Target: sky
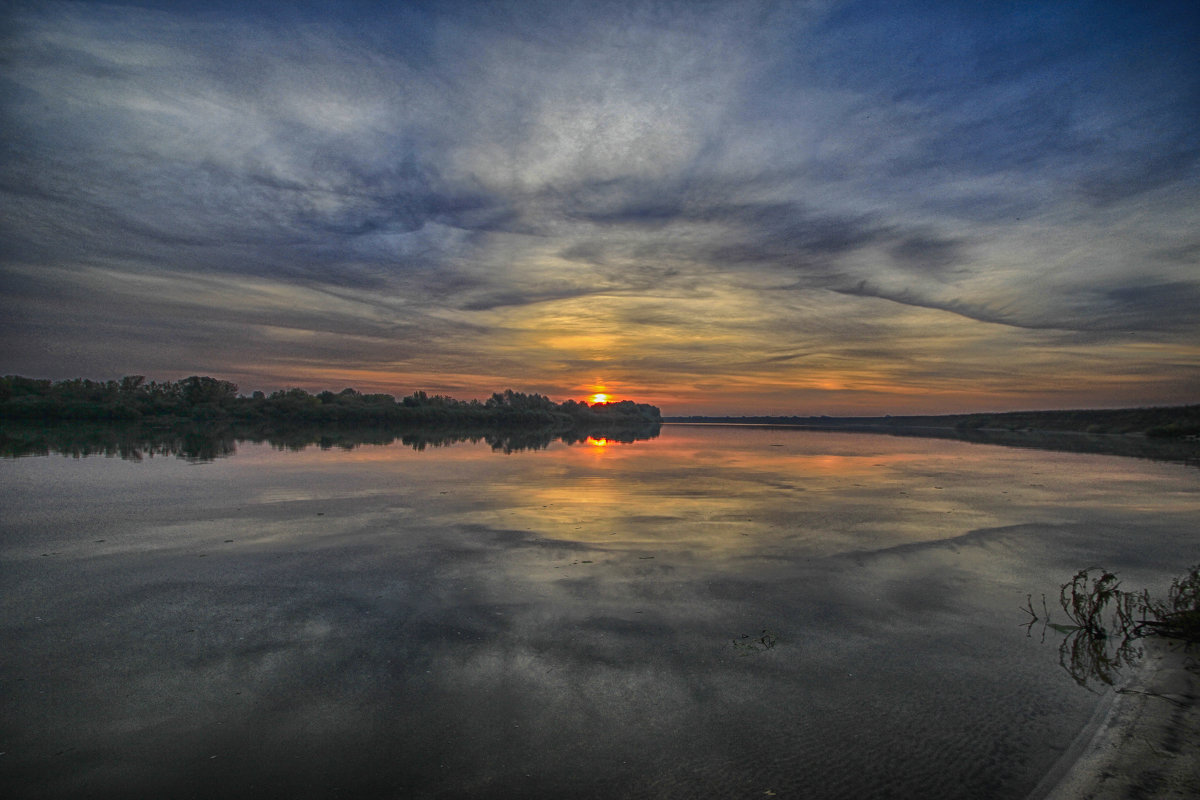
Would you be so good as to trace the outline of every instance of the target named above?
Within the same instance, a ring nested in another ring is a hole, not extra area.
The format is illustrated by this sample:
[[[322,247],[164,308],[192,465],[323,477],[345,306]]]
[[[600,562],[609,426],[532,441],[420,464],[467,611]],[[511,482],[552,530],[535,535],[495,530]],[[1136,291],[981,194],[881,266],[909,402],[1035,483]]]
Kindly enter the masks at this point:
[[[562,2],[309,3],[4,3],[0,26],[0,373],[44,378],[208,375],[237,382],[245,392],[291,386],[483,397],[505,388],[579,400],[597,391],[658,405],[668,414],[866,414],[1167,405],[1200,401],[1200,4],[1185,2]]]

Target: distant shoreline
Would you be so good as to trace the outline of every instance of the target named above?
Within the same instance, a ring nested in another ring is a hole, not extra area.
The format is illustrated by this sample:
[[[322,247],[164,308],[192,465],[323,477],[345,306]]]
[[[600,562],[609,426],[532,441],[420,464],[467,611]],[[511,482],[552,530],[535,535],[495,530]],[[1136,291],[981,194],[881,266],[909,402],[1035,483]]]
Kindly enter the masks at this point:
[[[1085,411],[1019,412],[933,416],[871,417],[735,417],[665,416],[662,421],[666,424],[727,425],[769,428],[787,428],[834,433],[852,433],[946,439],[976,443],[1033,449],[1120,456],[1181,463],[1200,468],[1200,405],[1168,408]]]
[[[1091,409],[955,414],[949,415],[821,416],[776,415],[664,416],[662,422],[675,422],[766,425],[829,429],[913,430],[918,429],[1001,432],[1024,432],[1141,435],[1156,438],[1177,438],[1200,437],[1200,404],[1180,406],[1113,409]]]

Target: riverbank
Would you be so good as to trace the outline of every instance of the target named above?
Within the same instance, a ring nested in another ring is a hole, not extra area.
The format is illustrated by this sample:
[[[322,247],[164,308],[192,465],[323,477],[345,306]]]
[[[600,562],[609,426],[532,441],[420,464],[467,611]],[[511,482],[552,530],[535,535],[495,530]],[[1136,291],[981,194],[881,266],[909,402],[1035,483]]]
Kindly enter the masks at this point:
[[[1169,639],[1154,637],[1146,639],[1144,660],[1129,682],[1107,698],[1092,724],[1087,727],[1057,766],[1030,796],[1029,800],[1126,800],[1130,798],[1200,798],[1200,649]]]
[[[1200,403],[1186,406],[1109,409],[1090,409],[933,415],[863,416],[838,417],[824,416],[667,416],[663,422],[697,422],[764,425],[785,425],[817,429],[909,432],[913,435],[928,435],[918,431],[951,430],[966,433],[977,431],[990,432],[1035,432],[1047,434],[1073,433],[1078,434],[1135,435],[1166,439],[1185,439],[1200,436]]]

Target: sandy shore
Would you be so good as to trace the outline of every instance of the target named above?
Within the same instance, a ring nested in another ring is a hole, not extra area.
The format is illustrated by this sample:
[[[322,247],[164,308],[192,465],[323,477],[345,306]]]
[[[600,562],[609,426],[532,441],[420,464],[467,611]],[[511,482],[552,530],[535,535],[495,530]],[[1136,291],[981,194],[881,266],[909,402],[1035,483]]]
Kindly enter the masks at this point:
[[[1132,798],[1200,798],[1200,648],[1187,649],[1180,643],[1151,637],[1145,641],[1145,659],[1128,683],[1108,695],[1091,722],[1073,746],[1031,796],[1030,800],[1128,800]]]

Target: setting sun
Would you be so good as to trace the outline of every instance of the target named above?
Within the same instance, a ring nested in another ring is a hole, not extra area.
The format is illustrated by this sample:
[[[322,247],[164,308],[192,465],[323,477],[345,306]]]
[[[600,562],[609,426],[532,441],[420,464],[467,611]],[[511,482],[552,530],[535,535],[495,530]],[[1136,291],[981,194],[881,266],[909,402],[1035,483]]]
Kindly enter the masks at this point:
[[[591,396],[591,402],[596,403],[604,403],[608,401],[610,395],[603,393],[596,393]]]

